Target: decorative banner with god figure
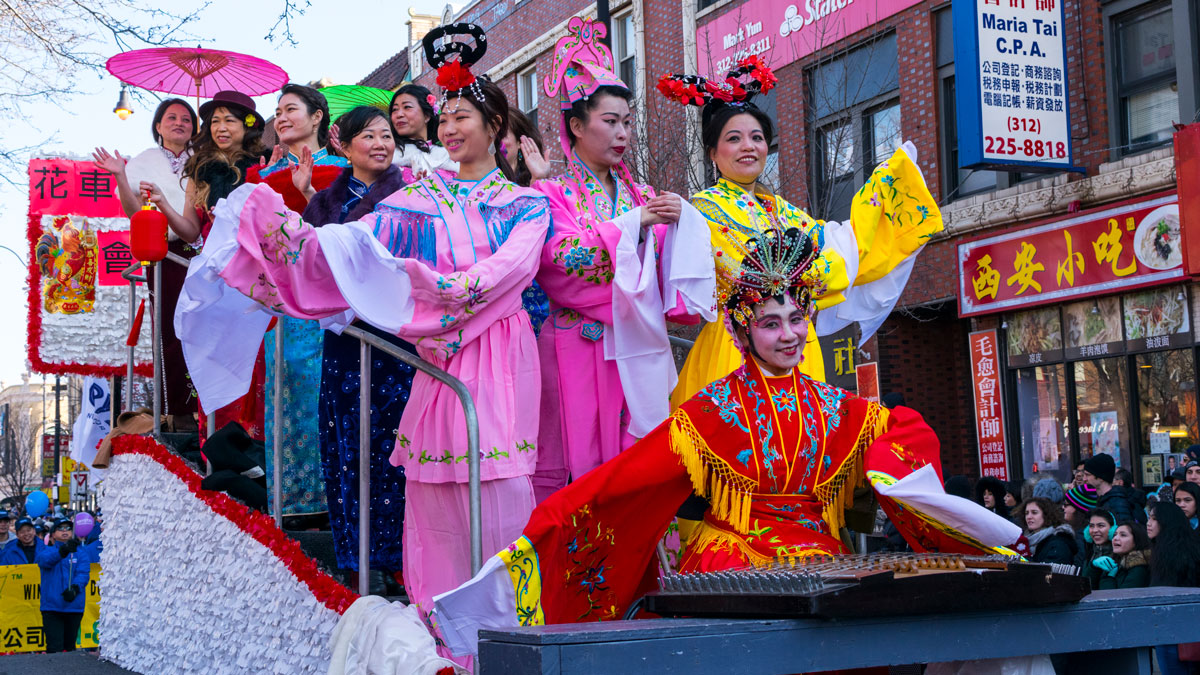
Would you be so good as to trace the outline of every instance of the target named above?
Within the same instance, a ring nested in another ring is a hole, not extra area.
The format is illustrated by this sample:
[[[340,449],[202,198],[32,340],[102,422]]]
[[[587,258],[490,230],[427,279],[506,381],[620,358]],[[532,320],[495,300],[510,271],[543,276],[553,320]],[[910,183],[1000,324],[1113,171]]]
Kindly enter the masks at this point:
[[[45,374],[72,374],[106,377],[126,374],[126,339],[130,328],[128,286],[119,274],[133,262],[127,246],[129,222],[115,193],[115,178],[86,161],[57,158],[37,158],[29,162],[28,263],[28,357],[34,371]],[[147,325],[135,350],[136,370],[141,375],[151,375],[150,329]],[[148,297],[144,283],[138,285],[137,298]]]
[[[1168,282],[1185,277],[1178,197],[1174,192],[1121,202],[1116,205],[1051,219],[1032,226],[966,241],[958,245],[959,313],[963,317],[1071,300]]]
[[[70,216],[53,216],[43,226],[43,230],[35,245],[34,252],[41,275],[41,291],[44,310],[49,313],[68,314],[90,314],[94,309],[97,260],[97,240],[95,232],[90,230],[88,218],[74,218]]]

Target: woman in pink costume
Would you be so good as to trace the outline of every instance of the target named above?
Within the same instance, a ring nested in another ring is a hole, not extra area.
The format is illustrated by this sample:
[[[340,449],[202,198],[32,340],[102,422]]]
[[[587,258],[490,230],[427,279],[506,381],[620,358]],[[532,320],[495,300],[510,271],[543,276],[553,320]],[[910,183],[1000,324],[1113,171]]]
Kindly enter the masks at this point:
[[[633,94],[612,71],[612,54],[601,42],[605,25],[575,17],[554,50],[553,72],[543,80],[546,95],[559,96],[563,113],[559,136],[567,163],[566,174],[532,185],[548,197],[555,226],[543,250],[537,281],[550,298],[550,315],[539,336],[543,373],[541,440],[534,486],[539,502],[568,482],[616,455],[668,417],[667,399],[677,377],[666,331],[666,319],[693,323],[699,314],[712,321],[714,278],[702,217],[678,196],[635,183],[623,161],[631,139]],[[522,151],[531,156],[538,153],[532,142],[522,142]]]
[[[520,297],[535,275],[551,219],[545,196],[509,181],[511,170],[498,148],[507,131],[508,104],[500,88],[471,74],[469,68],[483,53],[484,35],[475,25],[455,24],[435,29],[425,39],[426,54],[444,90],[438,137],[461,169],[454,180],[435,172],[387,197],[362,221],[313,227],[287,208],[270,188],[245,186],[222,204],[200,268],[189,276],[192,315],[221,309],[232,318],[237,307],[231,298],[205,303],[206,286],[218,278],[271,312],[299,318],[322,319],[327,329],[346,325],[356,317],[412,342],[423,358],[464,382],[479,409],[484,550],[500,549],[520,534],[535,503],[530,477],[535,468],[539,401],[539,366],[534,334]],[[407,477],[407,508],[404,530],[404,580],[410,597],[427,617],[433,595],[453,588],[470,578],[467,441],[463,409],[453,390],[418,372],[400,425],[391,463],[404,466]],[[242,341],[234,324],[225,325],[207,341],[227,363]],[[449,41],[455,35],[471,35],[475,46]],[[225,373],[241,372],[225,364]]]

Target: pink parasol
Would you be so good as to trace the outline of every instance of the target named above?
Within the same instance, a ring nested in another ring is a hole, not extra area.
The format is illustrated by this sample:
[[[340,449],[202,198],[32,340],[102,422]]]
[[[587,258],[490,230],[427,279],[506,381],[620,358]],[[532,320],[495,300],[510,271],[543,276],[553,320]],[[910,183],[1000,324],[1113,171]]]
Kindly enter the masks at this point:
[[[111,74],[127,84],[158,92],[180,95],[196,95],[198,104],[201,97],[210,98],[219,91],[232,90],[251,96],[255,96],[277,91],[288,82],[288,74],[275,64],[259,58],[235,52],[197,48],[152,48],[124,52],[111,57],[105,65]]]

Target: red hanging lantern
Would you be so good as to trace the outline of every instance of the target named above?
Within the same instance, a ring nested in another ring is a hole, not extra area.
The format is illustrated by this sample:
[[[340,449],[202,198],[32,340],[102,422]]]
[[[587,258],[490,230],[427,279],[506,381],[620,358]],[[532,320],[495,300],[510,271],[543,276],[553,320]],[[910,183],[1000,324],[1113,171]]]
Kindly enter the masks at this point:
[[[168,224],[166,216],[151,205],[147,203],[143,208],[132,216],[130,220],[130,231],[131,251],[134,257],[144,263],[152,263],[160,261],[165,258],[168,251],[167,242],[167,234]]]

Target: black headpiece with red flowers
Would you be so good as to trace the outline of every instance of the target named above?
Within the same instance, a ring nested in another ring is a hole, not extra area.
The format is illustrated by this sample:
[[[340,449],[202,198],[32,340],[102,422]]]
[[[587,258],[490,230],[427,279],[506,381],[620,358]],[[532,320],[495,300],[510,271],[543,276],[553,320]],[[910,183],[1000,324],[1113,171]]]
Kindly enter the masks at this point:
[[[744,107],[753,106],[752,100],[755,95],[769,92],[777,83],[778,79],[758,55],[751,55],[738,62],[736,68],[728,72],[723,80],[710,79],[699,76],[667,74],[662,76],[657,85],[658,91],[670,100],[687,105],[715,107],[725,105]]]
[[[487,48],[486,35],[482,28],[472,23],[460,22],[437,27],[428,32],[422,40],[426,60],[437,72],[436,83],[442,90],[440,110],[444,110],[449,95],[457,93],[461,99],[461,91],[469,87],[479,102],[485,99],[475,75],[469,69],[484,56]],[[457,40],[458,37],[470,37],[470,41]]]

